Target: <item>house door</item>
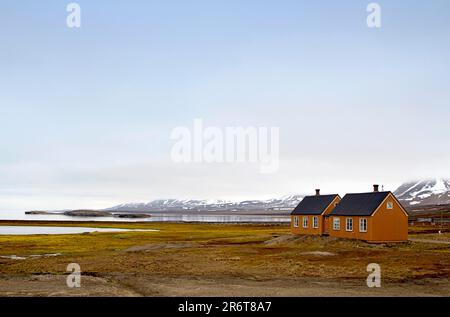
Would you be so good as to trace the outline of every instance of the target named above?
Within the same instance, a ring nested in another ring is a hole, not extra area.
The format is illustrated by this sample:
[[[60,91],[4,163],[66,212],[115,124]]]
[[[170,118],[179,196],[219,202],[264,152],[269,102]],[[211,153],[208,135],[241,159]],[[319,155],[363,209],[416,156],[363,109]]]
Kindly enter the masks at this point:
[[[329,220],[329,217],[324,217],[323,220],[324,218],[323,222],[323,226],[322,230],[323,234],[327,234],[325,235],[329,234],[329,228],[328,224]]]

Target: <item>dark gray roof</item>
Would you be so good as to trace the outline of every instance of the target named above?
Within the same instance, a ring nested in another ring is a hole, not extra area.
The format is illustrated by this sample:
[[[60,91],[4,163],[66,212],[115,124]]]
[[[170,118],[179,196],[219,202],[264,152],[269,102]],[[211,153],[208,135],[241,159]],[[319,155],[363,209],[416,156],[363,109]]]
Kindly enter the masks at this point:
[[[309,196],[305,197],[294,210],[290,215],[318,215],[322,214],[325,210],[332,202],[339,195],[335,194],[331,195]]]
[[[369,193],[348,194],[342,199],[338,205],[329,215],[332,216],[371,216],[381,204],[390,193],[391,192],[373,192]]]

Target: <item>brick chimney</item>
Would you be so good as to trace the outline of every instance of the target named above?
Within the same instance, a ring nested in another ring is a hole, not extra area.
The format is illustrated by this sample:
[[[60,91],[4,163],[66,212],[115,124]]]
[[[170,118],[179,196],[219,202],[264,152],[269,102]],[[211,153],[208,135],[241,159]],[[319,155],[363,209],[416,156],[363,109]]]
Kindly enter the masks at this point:
[[[316,196],[320,196],[320,189],[316,189],[315,192],[316,190]]]
[[[379,192],[379,185],[375,184],[374,186],[373,184],[374,192]]]

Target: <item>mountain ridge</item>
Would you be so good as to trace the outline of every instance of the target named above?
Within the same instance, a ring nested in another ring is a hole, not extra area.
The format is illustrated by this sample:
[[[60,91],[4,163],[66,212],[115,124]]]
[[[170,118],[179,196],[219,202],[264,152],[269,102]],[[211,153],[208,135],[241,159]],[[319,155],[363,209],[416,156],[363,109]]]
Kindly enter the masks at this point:
[[[450,204],[450,180],[443,178],[438,178],[432,179],[410,181],[403,184],[393,193],[405,207],[414,207],[434,205],[443,205]]]
[[[144,203],[127,203],[118,205],[110,208],[104,209],[106,211],[147,212],[152,211],[156,212],[165,211],[245,211],[258,210],[262,211],[285,210],[291,210],[296,207],[301,200],[306,196],[304,195],[289,195],[283,197],[265,200],[247,200],[239,201],[217,200],[198,200],[192,199],[188,200],[170,199],[159,199]]]
[[[214,199],[207,200],[195,199],[159,199],[148,202],[134,203],[126,203],[102,210],[106,211],[129,212],[143,212],[198,211],[272,211],[280,210],[289,211],[294,209],[306,195],[294,194],[266,200],[247,200],[237,201]],[[405,182],[393,192],[402,204],[407,208],[435,205],[445,205],[450,204],[450,179],[438,178],[436,179],[430,179]]]

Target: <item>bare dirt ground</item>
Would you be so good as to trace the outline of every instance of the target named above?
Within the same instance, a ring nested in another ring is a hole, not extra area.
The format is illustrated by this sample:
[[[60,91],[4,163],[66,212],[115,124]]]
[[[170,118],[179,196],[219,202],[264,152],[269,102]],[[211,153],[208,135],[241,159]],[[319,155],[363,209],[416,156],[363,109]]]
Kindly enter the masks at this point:
[[[262,281],[249,280],[237,278],[223,278],[219,279],[183,277],[159,277],[150,275],[128,276],[121,273],[104,277],[83,276],[81,288],[67,288],[66,283],[66,276],[42,275],[7,277],[0,277],[0,296],[25,296],[37,297],[41,296],[56,297],[65,297],[69,296],[84,297],[88,296],[127,297],[152,296],[157,297],[170,296],[193,297],[206,297],[210,296],[229,297],[270,297],[285,296],[292,297],[341,296],[345,297],[366,296],[372,297],[381,296],[400,296],[404,297],[413,296],[449,296],[449,280],[426,279],[418,283],[388,283],[379,288],[369,288],[359,280],[346,281],[307,278],[297,279],[278,279]]]
[[[422,281],[427,286],[421,285],[416,285],[407,283],[386,285],[376,289],[369,289],[365,284],[360,281],[344,281],[306,278],[298,279],[272,279],[264,281],[247,280],[236,278],[208,279],[195,279],[187,277],[174,279],[161,277],[162,278],[141,276],[136,278],[133,284],[136,291],[145,296],[214,296],[237,297],[255,296],[260,297],[284,296],[293,297],[318,296],[449,296],[449,290],[448,292],[449,281]]]
[[[143,224],[102,224],[106,227],[160,229],[158,232],[95,233],[78,235],[32,236],[0,236],[0,296],[221,296],[225,297],[280,296],[450,296],[450,245],[428,241],[448,241],[449,235],[435,235],[429,232],[411,237],[417,241],[398,244],[373,245],[362,242],[323,237],[291,236],[289,228],[283,225],[240,225],[147,223]],[[367,288],[366,281],[368,274],[366,266],[371,263],[379,263],[382,271],[382,288]],[[66,268],[69,263],[77,263],[82,267],[81,288],[69,288],[66,284],[67,273]],[[80,226],[100,226],[94,223],[81,223]]]
[[[422,239],[412,238],[408,240],[412,242],[426,243],[437,244],[443,244],[450,245],[450,241],[443,241],[428,239]]]

